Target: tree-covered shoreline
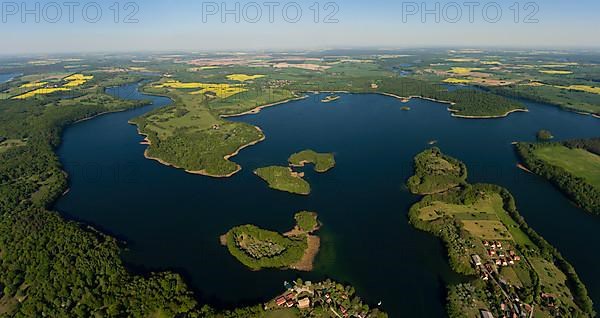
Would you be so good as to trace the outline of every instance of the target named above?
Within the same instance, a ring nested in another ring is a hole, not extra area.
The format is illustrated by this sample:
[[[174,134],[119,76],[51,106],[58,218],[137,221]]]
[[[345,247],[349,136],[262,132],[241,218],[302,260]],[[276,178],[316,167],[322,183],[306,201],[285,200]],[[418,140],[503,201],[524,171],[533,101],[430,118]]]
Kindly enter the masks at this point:
[[[582,208],[591,213],[596,214],[600,214],[600,189],[581,177],[569,172],[565,168],[551,164],[546,161],[539,158],[535,153],[538,150],[543,148],[548,149],[563,147],[571,149],[583,149],[598,156],[600,145],[600,139],[596,138],[585,140],[576,140],[552,143],[517,143],[516,150],[529,170],[549,180],[572,200]],[[600,172],[588,170],[588,173],[600,173]]]

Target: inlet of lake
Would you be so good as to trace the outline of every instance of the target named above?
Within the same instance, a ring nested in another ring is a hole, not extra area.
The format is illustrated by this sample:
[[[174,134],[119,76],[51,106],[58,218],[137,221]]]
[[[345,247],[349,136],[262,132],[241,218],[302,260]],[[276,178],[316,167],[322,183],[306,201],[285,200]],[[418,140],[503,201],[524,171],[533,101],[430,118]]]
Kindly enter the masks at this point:
[[[121,257],[133,272],[172,270],[182,274],[201,302],[224,308],[265,301],[285,290],[283,282],[301,278],[314,281],[330,278],[354,286],[359,296],[373,306],[382,300],[382,308],[393,317],[445,317],[445,286],[464,279],[451,271],[442,243],[432,235],[415,230],[407,221],[408,208],[420,199],[408,192],[404,184],[413,172],[413,157],[435,140],[442,151],[465,162],[469,169],[469,182],[494,183],[508,188],[515,197],[518,209],[532,227],[558,248],[577,270],[596,304],[600,304],[600,254],[594,252],[600,244],[600,219],[576,207],[546,180],[518,169],[513,141],[535,141],[537,130],[548,129],[560,140],[600,136],[600,120],[565,111],[553,106],[527,102],[530,113],[515,113],[504,119],[474,120],[453,118],[443,104],[417,99],[404,103],[394,98],[372,94],[342,94],[339,100],[329,103],[320,103],[324,95],[311,95],[306,99],[264,109],[258,114],[232,118],[261,127],[267,136],[264,142],[244,150],[232,159],[244,169],[230,179],[217,179],[189,174],[144,158],[142,138],[128,120],[170,103],[170,99],[140,94],[135,84],[107,90],[111,94],[130,99],[150,99],[153,105],[123,112],[108,114],[73,125],[65,130],[58,154],[69,176],[70,190],[54,207],[67,217],[89,224],[126,242]],[[284,232],[294,225],[293,214],[301,210],[317,211],[323,226],[319,233],[323,242],[312,273],[281,270],[249,271],[219,244],[219,236],[236,225],[249,224]],[[289,154],[308,148],[336,154],[337,166],[326,174],[317,174],[308,167],[304,169],[312,188],[311,196],[297,196],[272,190],[252,173],[255,168],[271,165],[286,165]],[[411,111],[401,110],[408,105]]]

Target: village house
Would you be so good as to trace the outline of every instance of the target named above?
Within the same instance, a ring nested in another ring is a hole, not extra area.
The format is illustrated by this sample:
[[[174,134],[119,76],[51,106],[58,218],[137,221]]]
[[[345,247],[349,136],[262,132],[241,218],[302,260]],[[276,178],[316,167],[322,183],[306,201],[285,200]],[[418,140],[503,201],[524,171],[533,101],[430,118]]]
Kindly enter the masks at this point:
[[[479,255],[473,255],[471,256],[472,258],[473,264],[476,266],[481,266],[482,264],[482,263],[481,259]]]
[[[286,299],[284,297],[280,297],[276,299],[276,305],[278,306],[282,306],[286,304]]]
[[[307,296],[306,298],[300,299],[297,306],[300,309],[305,309],[310,308],[310,300]]]
[[[484,310],[483,310],[480,312],[481,318],[494,318],[494,317],[491,312]]]

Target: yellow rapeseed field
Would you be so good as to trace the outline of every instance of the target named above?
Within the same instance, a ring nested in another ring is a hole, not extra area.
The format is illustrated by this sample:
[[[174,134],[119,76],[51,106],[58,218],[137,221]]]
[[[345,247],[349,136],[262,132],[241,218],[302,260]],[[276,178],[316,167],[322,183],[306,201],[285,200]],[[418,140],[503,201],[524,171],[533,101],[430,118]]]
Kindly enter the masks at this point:
[[[94,78],[94,75],[86,76],[82,74],[74,74],[64,78],[64,80],[68,81],[83,80],[90,80]]]
[[[457,84],[467,84],[472,82],[472,80],[468,79],[450,78],[448,78],[443,81],[444,83]]]
[[[227,76],[228,79],[231,80],[243,82],[250,80],[252,80],[265,77],[264,75],[255,75],[237,74],[232,74]]]
[[[478,62],[479,60],[480,59],[470,58],[449,58],[451,59],[446,59],[446,61],[459,63],[468,62]]]
[[[569,86],[555,86],[557,87],[569,90],[574,90],[586,92],[596,94],[600,94],[600,87],[594,87],[586,85],[571,85]]]
[[[480,71],[484,69],[480,68],[476,68],[458,67],[452,67],[450,71],[450,73],[452,73],[461,75],[465,75],[470,73],[474,71]]]
[[[82,74],[74,74],[63,79],[69,82],[62,86],[65,87],[75,87],[80,86],[84,84],[89,80],[93,79],[95,77],[91,75],[90,76],[86,76]]]
[[[40,82],[28,83],[21,86],[21,88],[31,88],[40,87],[34,90],[28,92],[23,94],[17,95],[11,99],[25,99],[33,97],[37,95],[44,95],[51,94],[55,92],[64,91],[69,91],[71,88],[80,86],[84,84],[95,77],[91,75],[89,77],[82,74],[74,74],[63,78],[68,82],[60,87],[41,87],[49,83],[45,82]]]
[[[34,88],[43,86],[47,84],[49,82],[33,82],[31,83],[27,83],[20,86],[20,88]]]
[[[86,83],[86,80],[72,80],[74,81],[70,81],[63,86],[65,87],[75,87],[80,86]]]
[[[13,97],[13,99],[25,99],[38,95],[44,95],[49,94],[60,91],[69,91],[69,89],[64,87],[59,87],[57,88],[39,88],[23,94]]]
[[[222,98],[227,98],[234,95],[247,91],[241,84],[228,84],[206,83],[194,82],[184,83],[177,81],[169,81],[155,86],[161,88],[189,89],[201,89],[198,91],[194,91],[189,94],[195,95],[204,94],[209,92],[213,92],[217,97]]]

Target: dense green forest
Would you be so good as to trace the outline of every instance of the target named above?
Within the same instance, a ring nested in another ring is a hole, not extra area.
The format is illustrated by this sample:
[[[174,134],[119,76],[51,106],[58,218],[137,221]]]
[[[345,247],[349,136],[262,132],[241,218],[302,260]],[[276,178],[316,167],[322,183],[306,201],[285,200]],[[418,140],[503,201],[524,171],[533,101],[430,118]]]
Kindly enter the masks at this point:
[[[439,148],[435,147],[424,151],[415,157],[415,173],[408,181],[407,185],[410,191],[414,194],[432,194],[446,191],[465,182],[467,178],[467,168],[463,163],[456,159],[442,153]]]
[[[515,98],[523,98],[537,102],[555,105],[563,109],[578,112],[583,112],[593,114],[600,116],[600,110],[598,104],[600,101],[600,95],[572,90],[566,90],[547,85],[538,87],[523,85],[511,85],[502,87],[490,87],[489,89],[492,93]]]
[[[600,138],[593,138],[591,139],[578,139],[570,140],[563,142],[564,145],[570,148],[577,148],[586,150],[597,155],[600,155]]]
[[[61,317],[120,316],[145,317],[155,314],[174,316],[180,313],[203,313],[189,290],[178,275],[169,273],[153,274],[146,278],[129,275],[119,257],[119,249],[116,241],[88,227],[62,219],[58,214],[47,209],[50,205],[65,189],[67,184],[66,177],[53,150],[58,146],[62,129],[73,122],[107,111],[115,111],[139,106],[143,103],[118,100],[103,93],[103,87],[93,91],[87,91],[79,98],[61,100],[59,96],[49,98],[20,101],[5,100],[0,102],[0,135],[10,139],[23,140],[23,145],[8,149],[0,154],[0,295],[0,315],[20,317]]]
[[[417,96],[452,103],[449,108],[454,116],[475,117],[501,117],[512,111],[526,108],[523,104],[492,93],[468,89],[461,89],[453,91],[449,91],[441,86],[426,81],[404,78],[392,78],[382,80],[379,85],[377,91],[388,93],[403,97]]]
[[[536,151],[543,149],[550,150],[556,149],[557,150],[564,146],[570,149],[582,149],[598,156],[600,149],[600,138],[585,140],[575,140],[558,143],[520,143],[516,145],[517,151],[523,160],[528,169],[549,180],[565,193],[570,198],[585,210],[595,214],[600,214],[600,190],[597,184],[590,182],[589,178],[599,179],[600,172],[589,162],[583,162],[581,165],[585,172],[579,175],[574,174],[568,170],[567,162],[572,161],[575,153],[563,155],[556,153],[553,157],[557,160],[563,158],[564,165],[556,164],[552,164],[536,155]]]

